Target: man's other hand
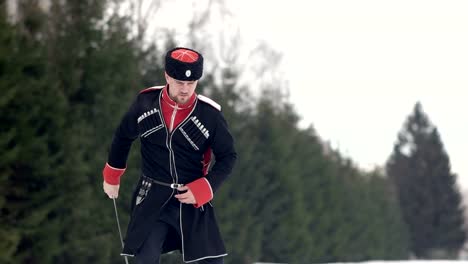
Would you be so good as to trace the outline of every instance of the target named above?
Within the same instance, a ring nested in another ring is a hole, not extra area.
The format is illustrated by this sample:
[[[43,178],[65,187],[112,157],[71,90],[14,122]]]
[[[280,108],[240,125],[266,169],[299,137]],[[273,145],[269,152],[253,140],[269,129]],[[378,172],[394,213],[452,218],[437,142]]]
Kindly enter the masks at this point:
[[[116,199],[118,196],[119,190],[119,186],[121,185],[112,185],[104,181],[103,182],[103,188],[104,192],[108,195],[108,197],[112,199]]]
[[[190,189],[186,186],[182,186],[184,187],[178,187],[177,190],[180,191],[186,191],[186,192],[178,194],[175,195],[175,199],[176,197],[181,203],[190,204],[195,204],[196,202],[196,200],[193,194]]]

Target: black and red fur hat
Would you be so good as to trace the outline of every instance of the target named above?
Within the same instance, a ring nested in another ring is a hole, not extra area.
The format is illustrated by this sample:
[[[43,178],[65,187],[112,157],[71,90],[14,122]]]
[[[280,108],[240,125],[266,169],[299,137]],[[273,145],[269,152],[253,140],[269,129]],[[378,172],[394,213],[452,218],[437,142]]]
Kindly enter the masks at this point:
[[[177,47],[168,51],[165,58],[165,70],[168,75],[173,78],[178,80],[185,81],[192,81],[197,80],[201,78],[203,73],[203,56],[198,52],[194,50],[186,48],[181,47]]]

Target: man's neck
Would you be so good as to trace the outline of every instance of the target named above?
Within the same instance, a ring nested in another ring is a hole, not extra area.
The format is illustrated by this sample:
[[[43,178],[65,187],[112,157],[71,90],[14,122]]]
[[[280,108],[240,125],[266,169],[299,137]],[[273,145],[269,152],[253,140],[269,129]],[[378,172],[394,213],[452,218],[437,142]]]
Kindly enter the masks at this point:
[[[164,88],[162,97],[165,102],[171,106],[174,107],[177,105],[177,107],[181,109],[188,108],[195,102],[196,98],[196,93],[193,93],[192,95],[186,103],[181,103],[177,102],[174,98],[170,96],[169,89],[170,89],[168,83]]]

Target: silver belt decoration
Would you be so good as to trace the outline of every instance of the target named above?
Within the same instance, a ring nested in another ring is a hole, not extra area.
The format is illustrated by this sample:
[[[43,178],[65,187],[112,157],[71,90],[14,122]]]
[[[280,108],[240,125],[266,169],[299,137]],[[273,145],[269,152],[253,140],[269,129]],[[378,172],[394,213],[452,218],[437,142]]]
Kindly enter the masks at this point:
[[[168,187],[172,189],[177,189],[184,186],[184,184],[178,183],[168,183],[156,180],[143,175],[142,177],[142,181],[136,200],[136,205],[140,204],[145,198],[152,185],[152,184],[156,184]]]
[[[147,195],[147,194],[151,187],[152,183],[149,181],[145,179],[143,179],[141,184],[140,189],[138,193],[138,195],[136,199],[136,205],[138,205],[144,200]]]

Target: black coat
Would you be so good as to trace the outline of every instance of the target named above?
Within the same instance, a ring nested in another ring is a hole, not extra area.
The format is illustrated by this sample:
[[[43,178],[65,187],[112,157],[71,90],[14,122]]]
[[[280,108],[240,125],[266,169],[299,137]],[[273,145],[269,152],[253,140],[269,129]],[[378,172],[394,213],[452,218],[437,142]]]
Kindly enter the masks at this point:
[[[220,108],[216,103],[205,97],[200,96],[196,99],[194,108],[187,118],[169,133],[164,122],[161,107],[162,87],[145,90],[140,93],[121,122],[114,136],[108,160],[109,165],[116,168],[126,168],[126,161],[131,144],[138,136],[141,140],[142,174],[152,179],[169,183],[179,183],[186,184],[203,177],[203,155],[207,149],[211,149],[216,159],[216,163],[205,177],[215,193],[232,170],[236,157],[233,140]],[[226,252],[217,224],[213,206],[209,203],[199,208],[186,204],[180,204],[180,217],[181,237],[169,233],[163,246],[163,253],[177,249],[182,251],[184,261],[189,262],[208,257],[225,256]],[[134,194],[132,204],[132,213],[125,240],[125,244],[122,254],[131,255],[136,255],[149,234],[152,225],[159,217],[161,210],[174,195],[175,190],[163,185],[153,184],[149,187],[140,181]]]
[[[216,220],[214,210],[211,204],[207,204],[200,208],[195,208],[193,205],[180,203],[180,213],[181,237],[175,232],[169,232],[163,245],[162,253],[169,252],[175,250],[181,250],[184,262],[189,262],[208,257],[216,257],[228,255],[227,254]],[[158,219],[162,208],[175,194],[172,189],[161,185],[152,184],[151,188],[142,202],[133,208],[131,220],[128,227],[123,254],[134,255],[143,244],[145,239],[149,233],[151,225]]]

